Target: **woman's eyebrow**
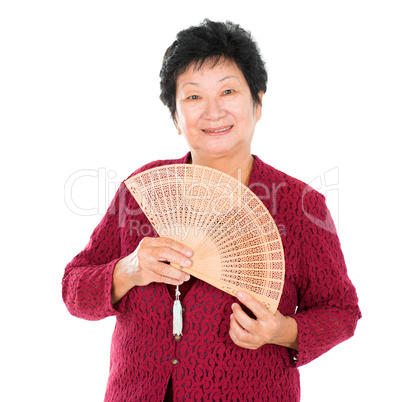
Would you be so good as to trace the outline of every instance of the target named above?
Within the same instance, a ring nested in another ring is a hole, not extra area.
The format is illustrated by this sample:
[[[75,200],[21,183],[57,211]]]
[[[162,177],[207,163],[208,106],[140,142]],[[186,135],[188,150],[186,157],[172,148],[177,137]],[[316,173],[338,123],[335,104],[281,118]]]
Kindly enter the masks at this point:
[[[239,81],[240,83],[240,80],[237,76],[231,75],[224,77],[218,81],[221,82],[228,79],[233,78]]]
[[[222,82],[228,79],[234,78],[240,82],[240,80],[237,76],[231,75],[223,77],[219,80],[218,81],[218,82]],[[182,87],[183,89],[186,85],[190,85],[199,86],[199,83],[195,82],[187,82],[183,84]]]
[[[183,88],[187,85],[193,85],[198,86],[200,85],[196,82],[187,82],[183,84],[182,87]]]

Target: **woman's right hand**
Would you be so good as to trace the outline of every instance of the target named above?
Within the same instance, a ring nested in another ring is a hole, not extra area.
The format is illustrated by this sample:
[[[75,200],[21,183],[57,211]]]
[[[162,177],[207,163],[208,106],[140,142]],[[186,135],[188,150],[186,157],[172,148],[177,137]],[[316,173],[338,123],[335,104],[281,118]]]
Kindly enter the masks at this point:
[[[140,243],[134,252],[118,261],[115,267],[113,275],[112,296],[112,304],[118,302],[133,286],[145,286],[152,282],[164,283],[174,285],[179,285],[191,278],[190,275],[166,263],[167,262],[179,265],[183,267],[187,267],[191,266],[191,260],[189,259],[193,254],[192,250],[185,246],[173,240],[161,237],[153,238],[146,237]]]

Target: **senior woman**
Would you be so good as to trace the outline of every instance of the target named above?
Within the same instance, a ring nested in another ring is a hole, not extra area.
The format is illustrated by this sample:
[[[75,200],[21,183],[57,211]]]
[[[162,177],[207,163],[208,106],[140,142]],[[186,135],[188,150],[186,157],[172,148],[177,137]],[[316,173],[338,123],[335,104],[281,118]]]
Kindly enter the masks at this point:
[[[125,187],[121,186],[106,214],[92,235],[87,247],[67,265],[63,281],[63,298],[71,314],[92,321],[115,315],[116,325],[112,339],[110,371],[105,401],[155,400],[249,400],[300,401],[299,371],[297,367],[307,363],[353,335],[360,314],[355,289],[348,277],[338,238],[323,196],[300,181],[273,168],[251,153],[250,149],[255,127],[261,116],[263,95],[266,90],[267,74],[257,46],[249,34],[237,25],[206,20],[198,26],[181,31],[164,56],[161,72],[161,99],[168,107],[178,131],[187,141],[190,152],[180,159],[155,161],[137,170],[134,174],[161,165],[177,163],[190,163],[212,167],[239,179],[259,196],[272,215],[280,231],[285,254],[286,268],[284,288],[278,310],[274,315],[249,295],[239,292],[236,298],[171,266],[167,262],[190,267],[193,251],[180,244],[152,233],[146,237],[141,229],[151,225]],[[172,336],[172,308],[176,284],[180,285],[181,301],[184,313],[182,336]]]

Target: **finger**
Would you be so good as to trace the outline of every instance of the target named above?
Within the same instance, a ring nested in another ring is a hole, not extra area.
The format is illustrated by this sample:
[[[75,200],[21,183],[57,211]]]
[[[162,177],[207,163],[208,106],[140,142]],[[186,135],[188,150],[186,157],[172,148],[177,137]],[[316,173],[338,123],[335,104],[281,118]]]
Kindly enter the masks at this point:
[[[241,328],[246,330],[250,333],[255,333],[256,321],[250,317],[244,312],[239,304],[233,302],[232,306],[232,310],[233,314],[232,315],[234,319],[238,324]]]
[[[190,259],[184,255],[177,251],[167,246],[161,246],[159,247],[155,247],[151,249],[150,257],[158,261],[163,260],[186,268],[190,267],[192,263]]]
[[[154,238],[154,244],[155,244],[159,247],[166,247],[170,248],[187,257],[191,257],[193,255],[193,251],[188,247],[180,243],[168,238],[160,237],[158,238]]]
[[[230,326],[229,335],[234,343],[239,346],[244,348],[251,349],[257,349],[259,345],[256,345],[253,341],[253,336],[249,332],[242,328],[236,320],[232,314],[230,321]]]
[[[138,251],[138,257],[141,264],[142,265],[156,261],[154,260],[161,261],[173,262],[180,266],[187,267],[191,266],[191,260],[182,254],[172,249],[167,246],[157,246],[153,245],[148,241],[141,246]]]
[[[149,264],[148,269],[154,272],[157,276],[158,281],[165,282],[164,278],[169,278],[173,280],[182,282],[186,281],[190,279],[190,275],[173,267],[167,264],[161,262],[155,261]]]
[[[243,348],[255,350],[259,348],[259,345],[248,343],[247,343],[240,341],[232,331],[229,331],[229,335],[233,342],[238,346]]]
[[[261,321],[265,320],[269,314],[274,315],[266,308],[253,297],[247,293],[245,292],[237,292],[236,296],[239,301],[252,311],[256,318]]]
[[[241,324],[236,318],[234,314],[233,313],[230,317],[230,328],[235,334],[237,338],[244,342],[250,342],[253,336],[248,330],[244,328]]]
[[[169,239],[159,238],[144,238],[139,245],[137,253],[138,264],[144,271],[142,275],[146,277],[151,272],[153,273],[152,278],[153,281],[166,282],[165,276],[175,280],[173,284],[177,284],[177,281],[185,281],[191,277],[179,269],[177,269],[167,264],[162,263],[161,261],[167,261],[171,260],[178,261],[180,266],[190,266],[192,261],[165,245],[166,244],[170,244]]]
[[[142,272],[143,276],[148,278],[147,279],[147,283],[153,282],[164,283],[172,285],[179,285],[183,284],[184,281],[179,279],[173,278],[169,276],[162,275],[158,273],[151,269],[145,268]]]
[[[154,275],[152,282],[163,283],[170,285],[179,286],[183,284],[184,283],[182,280],[178,280],[170,277],[159,275],[155,273],[153,273]]]
[[[191,275],[183,275],[178,278],[174,277],[179,273],[179,276],[181,272],[173,269],[169,269],[169,265],[160,262],[150,261],[142,264],[141,276],[143,279],[141,283],[146,284],[153,282],[164,283],[174,285],[181,285],[185,281],[189,279]],[[168,269],[165,268],[168,267]]]

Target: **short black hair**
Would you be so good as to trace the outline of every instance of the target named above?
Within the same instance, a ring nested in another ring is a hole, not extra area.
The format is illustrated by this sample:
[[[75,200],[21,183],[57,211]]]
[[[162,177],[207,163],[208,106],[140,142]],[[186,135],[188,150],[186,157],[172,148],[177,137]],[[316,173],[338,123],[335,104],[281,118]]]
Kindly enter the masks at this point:
[[[160,74],[160,99],[169,109],[173,120],[175,121],[176,103],[176,85],[177,79],[187,68],[190,64],[195,63],[199,69],[205,61],[213,60],[215,66],[221,59],[233,61],[242,72],[249,86],[254,103],[261,105],[260,92],[266,92],[268,76],[259,48],[250,33],[238,25],[229,21],[223,22],[214,22],[206,18],[200,25],[190,27],[178,33],[175,40],[165,53]]]

